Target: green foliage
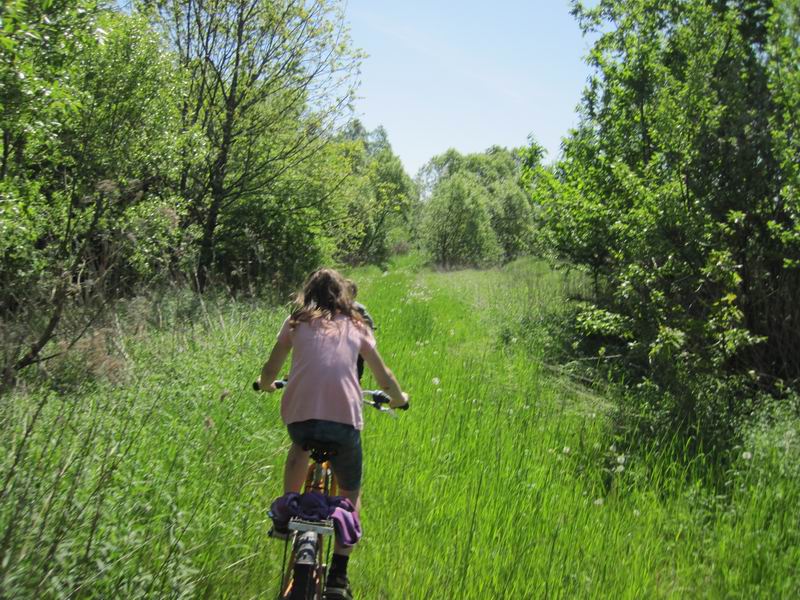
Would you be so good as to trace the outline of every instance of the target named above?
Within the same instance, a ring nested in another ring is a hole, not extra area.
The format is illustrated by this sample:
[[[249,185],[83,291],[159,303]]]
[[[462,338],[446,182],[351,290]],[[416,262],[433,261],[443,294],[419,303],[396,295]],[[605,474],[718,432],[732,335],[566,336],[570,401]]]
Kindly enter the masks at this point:
[[[580,168],[568,169],[560,165],[550,168],[542,166],[538,161],[526,167],[523,177],[531,194],[532,202],[536,208],[535,217],[540,226],[537,230],[537,242],[540,251],[554,253],[558,257],[576,264],[586,265],[596,277],[607,260],[610,247],[603,243],[610,238],[608,210],[598,191],[584,181],[583,173],[593,173],[592,162],[596,160],[591,149],[583,145],[578,137],[584,132],[577,132],[570,140],[570,150],[581,156]],[[530,148],[536,150],[535,141]]]
[[[469,266],[486,266],[495,263],[501,255],[501,250],[491,224],[488,208],[489,199],[483,187],[477,178],[467,173],[459,173],[449,177],[437,185],[425,208],[425,215],[422,227],[424,244],[435,263],[446,268]]]
[[[322,262],[385,263],[392,243],[400,245],[410,236],[409,208],[417,194],[381,127],[370,133],[355,121],[340,134],[342,117],[348,115],[361,53],[352,47],[339,2],[323,0],[302,4],[265,0],[174,1],[137,2],[132,11],[115,10],[90,0],[55,0],[4,3],[0,28],[0,290],[0,393],[13,382],[17,371],[72,347],[110,301],[142,291],[143,286],[190,282],[201,292],[210,282],[253,293],[263,286],[286,291]]]
[[[798,132],[798,3],[711,2],[696,0],[666,3],[649,0],[603,0],[592,7],[573,1],[573,10],[584,30],[597,36],[588,60],[596,71],[584,95],[579,126],[565,142],[563,158],[551,169],[527,168],[526,181],[535,183],[532,193],[541,227],[541,240],[560,257],[585,268],[593,277],[596,315],[615,315],[630,325],[617,337],[630,369],[626,381],[645,385],[660,392],[664,428],[679,424],[712,440],[726,437],[731,422],[749,410],[754,388],[780,393],[800,379],[800,313],[793,297],[800,285],[797,197]],[[698,391],[715,379],[728,400],[721,403]]]
[[[95,263],[107,262],[125,242],[119,235],[128,229],[125,213],[143,201],[175,206],[167,200],[155,200],[147,194],[156,182],[164,186],[173,176],[176,115],[176,101],[180,91],[170,58],[143,22],[134,18],[108,14],[96,15],[91,24],[97,37],[89,37],[68,56],[59,56],[57,65],[42,67],[37,59],[25,65],[31,70],[39,69],[36,80],[43,86],[57,86],[66,102],[54,101],[26,107],[28,115],[17,114],[5,131],[8,143],[3,147],[8,159],[0,185],[4,200],[3,226],[9,230],[15,253],[27,254],[30,265],[57,271],[65,266],[53,264],[53,260],[73,261],[75,245],[89,244],[87,259]],[[58,20],[54,21],[65,28],[57,33],[72,39],[73,28]],[[150,251],[142,239],[129,252]],[[15,141],[14,126],[23,130],[22,138]],[[53,95],[41,88],[37,93],[47,98]],[[15,278],[5,280],[7,291]]]
[[[291,289],[304,279],[310,271],[333,258],[338,224],[347,218],[344,182],[348,179],[349,163],[341,157],[341,149],[334,144],[328,144],[317,152],[314,160],[302,163],[274,182],[268,192],[243,199],[230,207],[220,218],[215,244],[215,260],[218,268],[225,267],[224,282],[234,290],[256,291],[263,283],[283,291]]]
[[[187,151],[180,159],[178,192],[188,207],[187,224],[197,227],[197,263],[193,273],[197,289],[202,292],[217,273],[222,281],[235,285],[244,267],[251,273],[263,273],[272,267],[268,264],[242,267],[251,258],[216,244],[227,236],[240,237],[238,231],[226,231],[226,224],[258,232],[262,218],[254,208],[276,198],[284,199],[287,182],[305,178],[319,157],[324,164],[326,148],[353,97],[361,53],[352,48],[339,2],[326,0],[298,3],[275,0],[216,0],[208,3],[195,0],[142,1],[142,10],[174,45],[188,88],[181,107],[182,131],[198,130],[204,142],[198,151],[201,161]],[[338,182],[312,197],[307,188],[300,191],[301,205],[321,214],[338,188]],[[281,211],[281,205],[269,207],[270,214]],[[281,220],[289,220],[289,209],[284,209]]]
[[[25,2],[18,0],[4,3],[0,13],[2,28],[0,32],[0,126],[3,134],[0,179],[5,179],[20,167],[28,151],[26,147],[29,138],[33,136],[46,141],[56,135],[64,118],[80,108],[79,90],[67,74],[69,66],[75,62],[76,55],[96,45],[102,35],[96,25],[99,9],[96,1],[88,0],[58,0]]]
[[[391,253],[392,244],[397,245],[410,238],[409,226],[411,209],[417,197],[417,191],[413,182],[406,173],[400,160],[393,152],[386,132],[381,126],[369,133],[357,119],[350,123],[341,136],[347,158],[351,161],[352,175],[348,183],[346,213],[337,233],[338,258],[350,264],[385,264]],[[394,229],[395,240],[391,240],[388,233]]]
[[[503,251],[502,262],[506,263],[526,254],[531,248],[533,230],[532,225],[532,214],[529,198],[513,178],[508,177],[488,186],[490,202],[488,207],[491,226]]]
[[[784,214],[775,214],[766,224],[771,241],[776,245],[775,252],[783,254],[785,268],[796,272],[800,267],[797,255],[800,244],[800,158],[800,134],[798,128],[800,120],[800,59],[800,4],[797,0],[776,1],[768,27],[768,51],[771,59],[767,67],[769,88],[774,97],[776,110],[769,115],[769,127],[772,134],[775,156],[783,176],[778,202]]]
[[[132,285],[163,275],[172,257],[179,256],[184,234],[179,225],[182,206],[169,191],[175,176],[176,153],[183,145],[183,136],[176,134],[181,83],[170,55],[144,21],[131,16],[100,11],[88,4],[35,3],[18,6],[14,21],[9,21],[31,41],[14,45],[9,60],[26,73],[24,87],[2,89],[13,96],[3,112],[3,161],[0,182],[0,277],[0,336],[3,340],[2,367],[6,384],[17,371],[38,360],[44,345],[56,338],[71,347],[92,315],[80,313],[131,289]],[[14,105],[15,93],[36,98],[35,102]]]
[[[478,203],[486,213],[490,224],[492,241],[476,239],[476,251],[459,251],[465,258],[456,260],[454,264],[477,264],[488,265],[500,262],[509,262],[530,251],[533,237],[531,204],[521,185],[525,183],[520,181],[520,158],[515,152],[494,146],[484,153],[463,155],[452,149],[431,159],[420,171],[417,177],[423,199],[431,197],[431,201],[423,204],[421,214],[426,224],[421,225],[425,233],[426,247],[430,250],[438,245],[440,249],[431,253],[435,261],[440,261],[442,256],[441,238],[435,243],[431,241],[432,220],[441,217],[441,209],[433,200],[439,192],[439,188],[456,176],[465,175],[470,181],[469,187],[479,187],[482,200]],[[463,217],[473,219],[479,218],[471,212],[465,212]],[[447,222],[452,226],[456,217],[451,216]],[[466,231],[468,227],[466,223],[460,228]],[[446,190],[445,195],[452,194]]]

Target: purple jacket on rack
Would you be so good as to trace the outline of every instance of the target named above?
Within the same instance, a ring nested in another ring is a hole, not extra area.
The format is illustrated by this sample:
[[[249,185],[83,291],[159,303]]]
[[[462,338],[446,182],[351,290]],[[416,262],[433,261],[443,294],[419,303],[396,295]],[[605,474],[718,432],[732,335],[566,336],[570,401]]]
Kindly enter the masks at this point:
[[[294,517],[311,521],[323,521],[330,518],[333,522],[336,538],[343,547],[350,547],[356,544],[361,537],[362,531],[359,516],[349,499],[339,496],[329,496],[316,492],[309,492],[302,494],[291,492],[276,499],[271,506],[272,517],[277,527],[284,528],[290,519]]]

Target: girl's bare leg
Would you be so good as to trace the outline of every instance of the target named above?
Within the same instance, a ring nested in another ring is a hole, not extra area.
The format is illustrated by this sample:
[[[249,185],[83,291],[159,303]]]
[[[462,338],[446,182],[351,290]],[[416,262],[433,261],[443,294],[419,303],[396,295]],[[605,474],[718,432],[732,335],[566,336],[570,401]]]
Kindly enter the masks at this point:
[[[308,470],[309,458],[310,453],[306,451],[298,444],[292,443],[287,456],[284,472],[284,493],[293,492],[300,493],[306,480]]]

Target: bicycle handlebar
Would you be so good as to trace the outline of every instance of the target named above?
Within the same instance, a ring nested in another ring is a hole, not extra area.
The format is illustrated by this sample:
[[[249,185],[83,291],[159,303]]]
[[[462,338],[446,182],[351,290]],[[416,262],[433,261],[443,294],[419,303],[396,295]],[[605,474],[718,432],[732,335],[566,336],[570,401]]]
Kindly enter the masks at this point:
[[[283,378],[282,380],[277,380],[272,383],[276,389],[280,389],[284,387],[289,382]],[[258,380],[255,380],[252,385],[254,391],[261,391],[260,385]]]
[[[390,396],[381,390],[361,390],[364,397],[364,403],[370,405],[378,410],[385,411],[394,410],[387,405],[391,402]],[[287,385],[288,381],[284,378],[273,382],[275,389],[281,389]],[[258,380],[253,382],[252,386],[255,391],[262,391]],[[409,404],[407,401],[405,404],[394,408],[400,410],[409,410]],[[370,401],[365,398],[369,396],[373,399]]]
[[[362,390],[363,396],[372,396],[372,401],[364,400],[366,404],[368,404],[379,410],[384,410],[383,405],[387,405],[391,402],[390,396],[381,390]],[[404,405],[393,407],[398,410],[409,410],[409,404],[407,401]],[[390,409],[388,405],[387,409]]]

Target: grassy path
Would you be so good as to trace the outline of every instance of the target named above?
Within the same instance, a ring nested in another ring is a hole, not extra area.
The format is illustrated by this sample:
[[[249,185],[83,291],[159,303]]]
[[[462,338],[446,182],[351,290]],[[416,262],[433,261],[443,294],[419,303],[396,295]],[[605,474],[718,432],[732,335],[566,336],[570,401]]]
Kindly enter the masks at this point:
[[[761,502],[769,503],[769,493],[759,499],[756,480],[740,481],[730,505],[710,503],[700,463],[674,463],[653,455],[632,459],[609,442],[609,406],[591,394],[545,375],[534,347],[507,338],[506,326],[530,315],[551,310],[564,299],[559,279],[543,266],[525,262],[504,271],[373,275],[364,282],[366,300],[380,321],[380,346],[415,397],[414,410],[394,423],[373,419],[367,430],[367,470],[364,517],[367,534],[355,562],[354,585],[368,598],[633,598],[656,597],[792,597],[799,588],[791,566],[799,556],[796,538],[782,540],[779,528],[765,522]],[[793,557],[764,561],[760,552],[776,543]],[[776,505],[785,523],[792,506],[781,498]]]
[[[756,459],[730,474],[730,492],[721,500],[702,483],[702,464],[671,462],[655,454],[632,458],[613,446],[608,434],[610,409],[602,399],[548,375],[537,358],[537,335],[518,341],[509,325],[557,306],[564,298],[558,278],[541,264],[521,263],[500,271],[440,274],[401,265],[384,274],[374,269],[355,272],[365,302],[378,323],[379,350],[412,397],[412,410],[395,420],[367,412],[365,434],[364,537],[352,560],[351,578],[358,597],[369,600],[431,598],[774,598],[798,596],[797,473],[758,469]],[[123,386],[77,385],[54,394],[30,391],[2,407],[4,503],[0,504],[1,597],[101,597],[274,598],[283,546],[267,538],[266,508],[279,491],[287,440],[278,412],[278,396],[257,395],[249,390],[284,316],[283,310],[239,303],[218,309],[184,300],[152,312],[132,310],[122,318],[130,334],[118,340]]]
[[[415,396],[414,410],[398,423],[374,423],[368,432],[368,468],[373,479],[367,482],[365,518],[368,535],[362,549],[365,572],[379,576],[353,578],[369,598],[424,597],[429,590],[442,597],[474,598],[565,597],[604,595],[610,585],[623,592],[632,569],[650,570],[647,556],[631,556],[623,523],[632,516],[608,509],[609,496],[614,497],[613,483],[588,464],[611,451],[600,446],[603,404],[590,396],[573,394],[544,376],[531,354],[498,344],[503,327],[537,302],[543,310],[559,297],[556,281],[545,271],[515,272],[395,275],[396,287],[411,289],[407,302],[399,303],[380,331],[381,345]],[[392,279],[366,285],[372,306],[391,306]],[[618,555],[617,569],[609,569],[608,555]],[[631,598],[643,593],[640,582],[629,590]],[[395,555],[388,570],[381,557]],[[616,464],[618,455],[606,457]]]

